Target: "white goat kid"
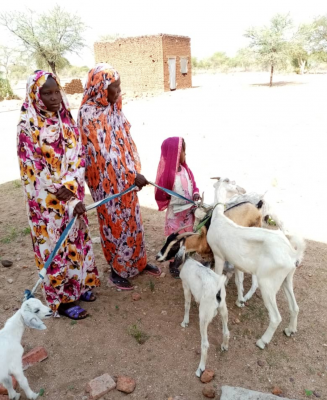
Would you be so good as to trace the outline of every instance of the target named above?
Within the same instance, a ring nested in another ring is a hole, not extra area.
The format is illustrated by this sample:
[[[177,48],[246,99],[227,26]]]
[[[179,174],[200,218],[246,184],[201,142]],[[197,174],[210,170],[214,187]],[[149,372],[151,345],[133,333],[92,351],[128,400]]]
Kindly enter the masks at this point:
[[[36,399],[39,395],[31,390],[23,371],[22,358],[24,350],[21,344],[21,340],[25,329],[25,325],[35,329],[42,330],[47,329],[41,319],[49,318],[52,314],[52,310],[42,304],[40,300],[32,298],[24,302],[21,307],[5,324],[4,328],[0,332],[0,383],[7,389],[10,399],[18,400],[21,396],[14,389],[12,383],[12,375],[15,377],[20,386],[24,391],[28,399]]]
[[[303,238],[293,235],[287,238],[283,232],[254,227],[248,228],[237,225],[224,215],[224,205],[226,198],[226,193],[231,190],[233,185],[227,180],[219,180],[215,185],[215,200],[218,204],[213,214],[212,221],[207,237],[208,242],[214,254],[215,262],[215,270],[218,274],[222,273],[225,260],[231,262],[237,270],[256,275],[264,303],[269,313],[270,323],[265,333],[256,343],[259,348],[263,349],[271,340],[281,320],[276,301],[276,294],[282,285],[289,305],[290,315],[289,325],[284,331],[285,335],[290,336],[297,331],[297,318],[299,310],[293,291],[293,275],[303,256],[305,245]]]
[[[199,305],[199,321],[201,337],[201,359],[196,374],[199,378],[205,369],[209,345],[207,332],[208,326],[217,314],[218,309],[222,318],[223,336],[223,342],[220,349],[227,351],[229,341],[228,318],[228,313],[226,303],[225,276],[220,276],[213,272],[210,268],[206,267],[192,258],[187,258],[185,262],[185,248],[183,244],[180,250],[176,256],[175,262],[179,265],[184,262],[180,274],[183,286],[185,299],[185,313],[183,321],[181,324],[182,327],[187,327],[189,323],[189,314],[191,302],[191,294],[193,294],[195,300]]]

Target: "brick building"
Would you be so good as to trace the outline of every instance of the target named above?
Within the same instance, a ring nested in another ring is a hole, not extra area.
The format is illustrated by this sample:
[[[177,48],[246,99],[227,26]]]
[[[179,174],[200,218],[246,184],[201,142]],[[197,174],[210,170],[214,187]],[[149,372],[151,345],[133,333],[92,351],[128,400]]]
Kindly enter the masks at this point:
[[[94,44],[96,62],[107,62],[116,68],[119,72],[121,76],[123,90],[125,93],[160,92],[178,89],[192,88],[191,52],[190,41],[190,37],[161,34],[159,35],[124,38],[120,38],[115,41],[110,43],[98,42]]]

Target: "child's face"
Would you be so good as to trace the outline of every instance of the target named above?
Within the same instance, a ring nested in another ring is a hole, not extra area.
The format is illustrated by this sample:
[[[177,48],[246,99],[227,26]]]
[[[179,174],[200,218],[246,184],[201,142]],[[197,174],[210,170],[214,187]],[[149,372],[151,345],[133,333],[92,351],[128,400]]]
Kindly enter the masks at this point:
[[[186,145],[184,141],[183,142],[182,149],[180,155],[180,164],[181,164],[185,163],[186,157]]]

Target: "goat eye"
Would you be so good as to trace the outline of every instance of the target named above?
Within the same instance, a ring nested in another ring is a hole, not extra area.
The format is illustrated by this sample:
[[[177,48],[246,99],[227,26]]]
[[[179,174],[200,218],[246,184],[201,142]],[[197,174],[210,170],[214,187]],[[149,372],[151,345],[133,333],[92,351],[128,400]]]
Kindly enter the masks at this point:
[[[37,309],[36,308],[35,313],[37,313],[41,310]]]

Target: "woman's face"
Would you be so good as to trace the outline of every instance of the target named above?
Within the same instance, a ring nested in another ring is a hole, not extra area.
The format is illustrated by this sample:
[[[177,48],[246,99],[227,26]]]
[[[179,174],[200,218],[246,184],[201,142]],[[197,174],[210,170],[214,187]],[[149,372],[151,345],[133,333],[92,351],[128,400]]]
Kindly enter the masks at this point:
[[[42,101],[48,110],[52,112],[56,112],[59,111],[62,100],[62,95],[61,97],[60,89],[56,82],[53,78],[49,76],[47,80],[43,86],[40,90],[40,96]]]
[[[118,101],[119,98],[121,93],[121,89],[120,84],[121,84],[120,77],[118,80],[109,85],[107,91],[108,91],[108,95],[107,100],[108,98],[109,103],[114,104]]]
[[[184,140],[183,139],[182,149],[180,155],[180,164],[181,164],[185,163],[186,157],[186,145]]]

